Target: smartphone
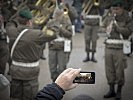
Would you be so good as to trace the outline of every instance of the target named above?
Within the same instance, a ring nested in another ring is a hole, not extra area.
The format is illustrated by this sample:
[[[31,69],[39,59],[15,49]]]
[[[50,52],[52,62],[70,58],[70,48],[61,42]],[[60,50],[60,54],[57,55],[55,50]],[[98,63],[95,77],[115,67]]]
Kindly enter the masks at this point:
[[[74,79],[73,83],[86,84],[95,84],[95,72],[91,72],[81,71],[79,75]]]

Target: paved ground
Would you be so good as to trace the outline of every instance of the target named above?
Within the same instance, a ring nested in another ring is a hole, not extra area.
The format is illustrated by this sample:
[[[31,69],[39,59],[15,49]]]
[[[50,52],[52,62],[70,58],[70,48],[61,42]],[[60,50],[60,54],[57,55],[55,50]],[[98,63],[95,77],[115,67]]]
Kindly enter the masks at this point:
[[[83,34],[76,34],[73,38],[73,50],[71,54],[71,57],[69,62],[68,67],[78,68],[82,68],[83,71],[94,71],[96,74],[96,83],[93,85],[86,84],[81,84],[76,88],[72,90],[66,92],[66,93],[64,96],[63,100],[70,100],[77,95],[81,94],[85,94],[89,95],[95,99],[96,100],[106,100],[104,99],[103,99],[103,95],[108,91],[108,87],[105,75],[104,60],[104,46],[103,42],[105,38],[104,35],[100,35],[97,46],[97,50],[96,57],[98,61],[98,63],[91,63],[93,62],[83,63],[82,61],[85,57],[86,55],[84,51],[84,39]],[[128,62],[129,66],[128,67],[125,71],[125,75],[126,81],[125,85],[123,88],[122,97],[123,99],[121,100],[133,100],[133,77],[132,79],[133,73],[133,57],[129,57],[131,58],[128,58]],[[40,90],[44,86],[49,83],[51,83],[50,75],[49,70],[48,63],[47,63],[48,58],[47,60],[41,60],[41,69],[39,78],[40,86]],[[48,49],[46,49],[45,52],[47,59],[48,53]],[[106,99],[109,100],[114,100],[113,98],[111,99]]]

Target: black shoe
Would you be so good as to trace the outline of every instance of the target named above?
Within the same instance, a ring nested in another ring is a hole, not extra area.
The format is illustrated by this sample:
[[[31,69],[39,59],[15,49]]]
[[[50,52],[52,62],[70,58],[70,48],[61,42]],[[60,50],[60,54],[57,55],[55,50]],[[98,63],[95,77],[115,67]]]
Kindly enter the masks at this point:
[[[108,92],[105,96],[104,94],[104,98],[111,98],[116,96],[116,93],[114,92]]]
[[[95,63],[97,63],[97,60],[94,58],[92,58],[91,61]]]
[[[122,85],[118,85],[117,92],[115,98],[115,100],[121,100],[121,97]]]
[[[126,54],[128,58],[129,56],[130,58],[131,54]]]
[[[87,62],[91,60],[89,59],[91,58],[87,57],[83,60],[83,62]]]
[[[115,97],[115,100],[121,100],[121,93],[117,93]]]

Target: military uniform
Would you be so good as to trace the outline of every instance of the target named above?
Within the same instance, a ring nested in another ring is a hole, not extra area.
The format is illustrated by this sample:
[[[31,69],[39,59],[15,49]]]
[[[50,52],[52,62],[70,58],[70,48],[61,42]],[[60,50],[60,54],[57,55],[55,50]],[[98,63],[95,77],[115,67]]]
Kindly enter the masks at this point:
[[[4,75],[0,74],[0,99],[3,100],[10,100],[10,83],[8,79],[7,81],[7,79]]]
[[[123,53],[123,45],[122,38],[126,41],[131,33],[132,29],[132,21],[128,14],[124,9],[122,13],[118,15],[117,12],[116,15],[111,14],[105,21],[104,24],[105,26],[109,26],[107,28],[108,37],[106,41],[105,42],[105,67],[107,80],[110,87],[110,91],[103,97],[108,98],[113,97],[115,96],[115,92],[114,85],[116,84],[118,85],[117,90],[116,99],[114,100],[121,100],[121,92],[122,86],[123,86],[125,82],[124,73],[124,69],[127,67],[125,55]],[[116,9],[121,9],[117,11],[122,11],[121,10],[123,6],[123,5],[121,1],[115,1],[113,5],[113,12],[118,10]],[[112,26],[111,31],[109,28],[110,24]],[[113,24],[110,23],[114,22],[113,23]]]
[[[54,28],[56,29],[56,32],[58,32],[58,38],[54,40],[49,43],[49,66],[51,74],[51,78],[54,82],[55,80],[61,72],[65,70],[68,62],[69,61],[69,57],[71,50],[67,52],[66,53],[64,49],[65,43],[66,40],[70,40],[70,42],[72,42],[71,40],[72,34],[71,27],[71,23],[69,18],[68,15],[66,15],[60,18],[56,18],[60,16],[56,16],[56,12],[55,15],[53,19],[52,18],[50,22],[48,22],[47,27]],[[60,15],[61,17],[62,12]]]
[[[7,41],[7,37],[5,28],[4,27],[4,20],[2,19],[4,19],[2,15],[0,15],[0,74],[4,74],[5,73],[6,65],[7,62],[9,57],[9,49]]]
[[[85,18],[85,26],[84,31],[85,45],[85,50],[87,54],[87,56],[83,62],[86,62],[92,60],[90,61],[97,62],[94,56],[94,55],[96,51],[97,42],[98,36],[97,31],[98,33],[99,22],[99,18],[98,17],[96,18]],[[97,15],[95,16],[99,15],[99,8],[97,6],[93,6],[90,11],[88,16],[95,15],[93,16]],[[92,56],[90,60],[90,58],[89,55],[90,57],[90,52],[92,52]]]
[[[39,30],[35,29],[33,29],[24,24],[24,21],[21,20],[30,20],[32,17],[30,12],[26,10],[23,10],[19,12],[19,18],[18,20],[14,20],[18,23],[17,27],[14,22],[14,21],[10,21],[6,26],[7,33],[10,39],[10,47],[12,47],[14,42],[20,33],[21,32],[25,29],[28,29],[22,36],[15,47],[11,57],[12,57],[12,64],[10,68],[10,72],[12,80],[11,81],[11,98],[19,100],[33,100],[33,99],[36,94],[38,90],[38,85],[39,67],[39,60],[42,53],[42,46],[43,44],[56,38],[56,35],[48,35]]]
[[[1,39],[0,40],[0,74],[5,74],[6,64],[8,62],[9,54],[9,49],[8,44],[6,40],[5,38],[5,40]]]

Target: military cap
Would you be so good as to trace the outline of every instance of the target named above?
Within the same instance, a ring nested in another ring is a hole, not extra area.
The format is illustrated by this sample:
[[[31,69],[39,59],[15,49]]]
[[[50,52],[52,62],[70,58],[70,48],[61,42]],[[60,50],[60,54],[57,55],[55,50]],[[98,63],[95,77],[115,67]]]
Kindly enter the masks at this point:
[[[22,10],[19,12],[19,16],[23,18],[30,19],[32,19],[32,13],[28,10],[24,10],[26,9]]]
[[[122,0],[114,0],[112,6],[115,7],[123,7],[124,5],[124,1]]]

